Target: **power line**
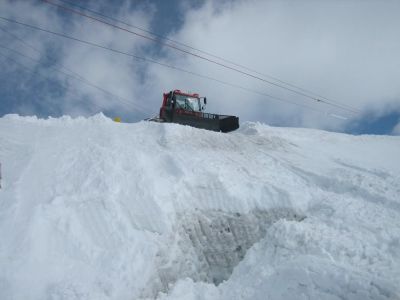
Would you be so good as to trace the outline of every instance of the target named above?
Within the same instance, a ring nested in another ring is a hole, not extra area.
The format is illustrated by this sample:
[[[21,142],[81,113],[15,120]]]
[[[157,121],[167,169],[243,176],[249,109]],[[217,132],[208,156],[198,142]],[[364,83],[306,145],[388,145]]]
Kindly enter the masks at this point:
[[[10,61],[11,61],[22,69],[23,69],[27,72],[37,75],[45,79],[45,80],[49,80],[49,78],[48,78],[37,71],[33,70],[33,69],[26,66],[17,61],[9,56],[4,54],[5,53],[0,52],[0,56],[1,56]],[[95,106],[97,106],[97,108],[105,108],[106,110],[106,107],[100,105],[95,103],[91,103]],[[61,84],[65,89],[67,93],[72,95],[72,93],[70,90],[69,91],[65,85]],[[77,96],[77,93],[73,93],[76,94]]]
[[[233,84],[223,81],[210,77],[197,74],[186,70],[171,66],[163,65],[170,68],[203,78],[215,81],[220,83],[226,85],[247,91],[248,92],[253,93],[270,98],[270,99],[280,101],[287,102],[291,104],[307,108],[315,112],[333,116],[335,117],[335,115],[326,113],[309,106],[287,100],[276,97],[265,93],[259,92],[237,85]],[[9,56],[7,56],[0,52],[0,56],[1,55],[11,61],[28,71],[34,74],[38,74],[42,77],[48,80],[48,78],[42,75],[37,71],[32,70],[31,68],[27,67],[15,60]],[[39,62],[39,60],[34,59],[16,50],[7,47],[0,44],[0,48],[2,48],[29,59],[36,62]],[[60,70],[53,68],[57,71],[65,75],[66,76],[71,77],[75,79],[80,80],[80,79],[75,77]],[[123,101],[128,105],[133,107],[131,103]],[[89,85],[99,89],[102,89],[98,87],[91,84]],[[69,92],[69,91],[65,85],[63,85],[65,89]],[[102,107],[98,106],[95,102],[95,105],[101,108],[105,108],[104,106]],[[109,92],[102,90],[107,93]],[[112,96],[119,97],[114,95]],[[78,95],[77,93],[74,94]]]
[[[75,72],[54,60],[52,61],[61,67],[57,68],[53,66],[51,68],[60,73],[68,77],[72,78],[76,80],[100,91],[114,98],[122,103],[124,103],[131,107],[135,110],[138,110],[144,113],[147,113],[147,110],[141,105],[135,102],[135,106],[127,99],[123,97],[117,95],[97,85],[76,72]],[[19,41],[23,44],[36,52],[40,55],[42,55],[41,51],[36,48],[17,36],[11,33],[2,27],[0,25],[0,29],[11,36]],[[12,49],[1,44],[0,47],[17,54],[40,64],[40,61],[22,53],[14,49]],[[48,55],[44,55],[47,59],[51,60]],[[68,73],[62,71],[62,69],[68,72]]]
[[[323,112],[307,105],[280,98],[261,92],[255,91],[251,89],[227,82],[208,76],[200,74],[177,67],[160,62],[150,59],[142,57],[129,53],[114,49],[94,43],[83,40],[70,36],[45,29],[32,25],[23,23],[18,21],[5,18],[0,16],[0,19],[10,22],[18,24],[35,30],[42,31],[48,33],[78,42],[105,50],[111,51],[111,52],[131,57],[139,61],[152,63],[189,74],[202,78],[221,83],[222,84],[240,89],[267,97],[273,100],[290,103],[299,106],[304,107],[311,110],[315,112],[321,113],[325,115],[330,115],[326,112]]]
[[[1,26],[0,25],[0,30],[1,30],[13,38],[17,40],[27,47],[31,49],[40,54],[40,51],[38,49],[31,45],[25,42],[25,41],[14,34],[8,31],[4,28]]]
[[[0,26],[0,30],[1,30],[13,38],[17,40],[22,44],[27,47],[33,50],[41,56],[43,55],[43,53],[35,47],[28,43],[24,40],[20,38],[16,35],[10,32],[4,28]],[[48,55],[45,54],[46,58],[50,60],[53,63],[60,65],[60,67],[70,73],[71,73],[80,78],[84,78],[82,76],[68,68],[63,65],[59,63],[57,63],[55,59],[51,59]],[[14,50],[14,51],[18,52],[15,50]]]
[[[44,2],[55,6],[62,9],[70,12],[96,21],[104,24],[132,34],[140,37],[154,42],[173,49],[209,62],[230,70],[237,72],[248,77],[250,77],[286,90],[297,94],[312,100],[316,102],[322,102],[329,105],[336,107],[340,109],[346,110],[354,114],[359,114],[359,111],[353,108],[327,100],[317,98],[309,95],[303,92],[295,90],[296,89],[286,87],[282,85],[252,74],[216,61],[195,53],[189,51],[170,44],[166,43],[154,38],[130,30],[108,22],[86,14],[81,12],[59,4],[53,2],[49,0],[41,0]]]
[[[91,82],[85,78],[76,73],[74,74],[69,74],[55,67],[49,67],[60,73],[66,76],[74,79],[89,86],[98,90],[114,98],[120,102],[132,108],[135,110],[141,111],[143,113],[147,113],[148,111],[143,106],[139,105],[136,103],[134,104],[125,98],[121,97],[102,88]],[[40,63],[40,60],[35,59],[24,54],[14,49],[5,46],[0,44],[0,48],[2,48],[7,50],[15,54],[17,54],[30,60],[35,62]]]
[[[57,0],[58,2],[62,2],[69,5],[76,7],[83,10],[124,25],[141,31],[152,35],[162,40],[165,40],[173,43],[204,54],[211,57],[216,58],[222,61],[243,69],[268,78],[304,92],[314,96],[331,102],[335,102],[334,100],[330,99],[319,94],[304,88],[298,86],[283,80],[271,75],[263,73],[253,69],[224,58],[220,56],[211,53],[194,47],[184,43],[174,40],[140,27],[101,13],[99,12],[66,0]],[[344,104],[340,104],[350,109],[355,109],[350,106]]]

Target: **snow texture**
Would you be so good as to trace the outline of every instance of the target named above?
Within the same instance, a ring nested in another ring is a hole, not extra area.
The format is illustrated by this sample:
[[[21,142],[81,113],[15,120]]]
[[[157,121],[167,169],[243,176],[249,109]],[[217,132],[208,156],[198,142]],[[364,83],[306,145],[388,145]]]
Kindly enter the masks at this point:
[[[101,114],[88,118],[41,119],[8,115],[0,119],[0,161],[2,165],[2,187],[0,194],[0,299],[164,299],[400,299],[400,136],[354,136],[308,129],[276,128],[256,123],[244,123],[237,132],[223,134],[172,124],[141,122],[133,124],[116,123]]]

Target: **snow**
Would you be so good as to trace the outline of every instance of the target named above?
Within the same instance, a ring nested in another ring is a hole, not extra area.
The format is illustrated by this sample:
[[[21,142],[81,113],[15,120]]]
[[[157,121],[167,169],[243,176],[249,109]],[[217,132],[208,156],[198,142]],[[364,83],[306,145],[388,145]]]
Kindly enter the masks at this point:
[[[400,299],[400,159],[400,136],[354,136],[308,129],[276,128],[256,123],[245,123],[235,132],[224,134],[173,124],[142,122],[132,124],[116,123],[100,114],[89,118],[73,118],[68,117],[43,119],[10,115],[0,118],[0,161],[2,165],[2,188],[0,192],[0,299],[309,299]]]

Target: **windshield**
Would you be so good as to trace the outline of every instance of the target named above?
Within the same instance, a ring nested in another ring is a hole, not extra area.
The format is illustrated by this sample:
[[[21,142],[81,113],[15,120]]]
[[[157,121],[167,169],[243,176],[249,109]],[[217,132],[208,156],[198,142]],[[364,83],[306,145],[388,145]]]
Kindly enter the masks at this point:
[[[200,99],[198,98],[175,94],[176,98],[176,108],[181,109],[193,111],[201,111],[200,106]]]

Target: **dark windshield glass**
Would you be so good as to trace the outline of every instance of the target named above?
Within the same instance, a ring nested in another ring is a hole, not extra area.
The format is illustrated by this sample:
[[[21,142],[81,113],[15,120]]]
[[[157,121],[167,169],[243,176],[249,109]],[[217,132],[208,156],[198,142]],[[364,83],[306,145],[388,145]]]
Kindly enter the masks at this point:
[[[200,111],[200,99],[198,98],[180,95],[177,95],[176,93],[176,108],[178,109],[182,109],[192,111]]]

